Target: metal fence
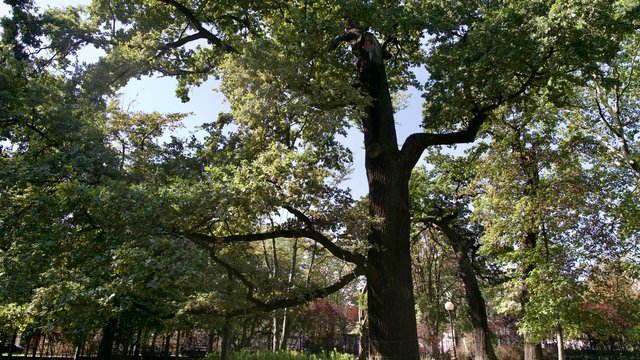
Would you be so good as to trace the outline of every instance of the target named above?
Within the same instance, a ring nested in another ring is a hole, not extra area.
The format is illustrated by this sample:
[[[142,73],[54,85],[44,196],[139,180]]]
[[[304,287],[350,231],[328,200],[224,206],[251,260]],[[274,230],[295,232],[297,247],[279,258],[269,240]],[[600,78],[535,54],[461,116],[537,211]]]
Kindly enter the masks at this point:
[[[571,350],[567,349],[565,352],[565,359],[568,360],[640,360],[640,351],[618,351],[596,350]]]

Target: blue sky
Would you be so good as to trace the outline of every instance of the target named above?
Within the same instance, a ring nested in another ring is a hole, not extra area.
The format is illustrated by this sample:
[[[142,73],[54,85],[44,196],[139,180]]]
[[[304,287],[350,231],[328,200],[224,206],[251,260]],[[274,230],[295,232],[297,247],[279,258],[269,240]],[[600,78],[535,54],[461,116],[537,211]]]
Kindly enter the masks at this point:
[[[139,80],[132,80],[121,90],[123,107],[133,111],[172,113],[178,112],[185,113],[193,113],[185,120],[185,131],[192,129],[203,123],[214,121],[219,112],[228,110],[229,106],[222,95],[215,90],[217,84],[212,80],[208,81],[198,88],[193,89],[190,95],[191,100],[187,103],[183,103],[175,97],[175,80],[171,78],[144,77]],[[365,195],[367,191],[367,186],[362,145],[362,136],[357,129],[352,129],[343,141],[354,152],[354,163],[351,178],[346,185],[352,189],[354,198]],[[409,134],[420,131],[422,99],[417,91],[409,91],[408,107],[396,114],[398,139],[401,143]],[[72,5],[88,5],[91,0],[36,0],[36,4],[42,9],[50,7],[60,7]],[[89,60],[100,55],[94,51],[89,50],[82,55]],[[3,2],[0,6],[0,16],[6,15],[9,9]],[[426,73],[422,72],[422,78],[426,77]]]

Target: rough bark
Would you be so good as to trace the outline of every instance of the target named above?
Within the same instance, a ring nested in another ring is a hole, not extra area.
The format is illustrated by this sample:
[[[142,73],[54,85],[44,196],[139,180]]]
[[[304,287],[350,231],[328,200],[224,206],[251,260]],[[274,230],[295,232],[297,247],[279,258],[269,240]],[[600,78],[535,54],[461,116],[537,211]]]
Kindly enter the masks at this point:
[[[118,320],[114,318],[110,318],[107,323],[102,330],[102,338],[100,342],[97,357],[98,360],[110,360],[112,356],[112,351],[115,338],[115,335],[118,323]]]
[[[371,269],[367,272],[369,343],[369,359],[419,359],[416,320],[414,304],[410,249],[410,226],[408,184],[411,167],[404,164],[400,159],[395,129],[392,106],[380,46],[375,37],[371,34],[353,29],[358,38],[352,41],[352,49],[357,58],[361,90],[370,97],[371,103],[362,121],[366,158],[365,163],[369,188],[369,213],[375,220],[368,239],[370,246],[368,258]]]

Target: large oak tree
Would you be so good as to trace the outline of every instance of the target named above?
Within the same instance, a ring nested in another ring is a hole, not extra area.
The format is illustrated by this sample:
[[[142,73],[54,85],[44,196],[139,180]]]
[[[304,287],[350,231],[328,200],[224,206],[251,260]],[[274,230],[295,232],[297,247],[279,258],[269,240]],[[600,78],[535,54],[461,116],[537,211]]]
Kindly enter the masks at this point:
[[[376,359],[419,358],[411,272],[409,196],[408,181],[425,148],[473,141],[494,113],[545,89],[553,97],[561,96],[565,84],[589,75],[597,63],[613,57],[625,32],[633,31],[639,5],[633,1],[445,1],[303,1],[95,0],[87,10],[89,16],[50,27],[50,39],[66,41],[70,49],[91,43],[104,50],[107,55],[72,78],[82,98],[100,100],[132,78],[154,73],[178,78],[177,94],[187,102],[189,86],[198,85],[211,76],[221,79],[220,88],[231,105],[231,113],[219,117],[211,131],[202,174],[168,188],[158,206],[166,207],[149,218],[167,234],[190,239],[246,288],[245,306],[229,309],[209,308],[210,313],[232,316],[290,306],[337,291],[358,276],[366,276],[368,292],[370,357]],[[318,243],[338,259],[350,264],[349,270],[337,275],[337,282],[318,289],[308,289],[293,296],[275,296],[259,286],[230,261],[231,247],[274,238],[304,238]],[[353,125],[362,132],[368,185],[369,220],[359,222],[348,194],[337,186],[347,173],[351,154],[336,140]],[[424,119],[401,119],[397,121],[422,122],[425,131],[398,140],[392,95],[412,85],[424,90],[425,106]],[[21,41],[37,42],[25,27],[15,26],[9,40],[18,50]],[[425,67],[431,76],[426,84],[416,83],[414,68]],[[186,200],[178,200],[181,185],[191,187]],[[2,118],[3,124],[14,125],[15,117]]]

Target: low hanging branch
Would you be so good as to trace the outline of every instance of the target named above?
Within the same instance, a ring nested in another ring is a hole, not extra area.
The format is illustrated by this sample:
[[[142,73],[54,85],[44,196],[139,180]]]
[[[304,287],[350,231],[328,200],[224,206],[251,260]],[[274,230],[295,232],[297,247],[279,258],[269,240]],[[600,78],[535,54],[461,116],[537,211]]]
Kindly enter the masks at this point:
[[[264,301],[259,299],[255,296],[256,290],[256,286],[241,272],[215,254],[214,245],[218,243],[226,243],[256,241],[277,237],[284,238],[294,238],[303,236],[292,236],[297,233],[295,230],[281,230],[262,234],[237,235],[218,238],[206,235],[196,234],[190,234],[186,236],[197,245],[208,251],[210,258],[242,282],[247,289],[246,298],[252,305],[247,307],[226,312],[220,312],[214,309],[208,309],[202,312],[208,315],[230,317],[240,316],[272,311],[283,308],[300,305],[313,300],[325,297],[342,289],[352,281],[365,273],[365,267],[361,266],[356,266],[354,270],[342,276],[334,283],[325,287],[316,289],[311,289],[290,297]],[[297,230],[302,234],[306,230]],[[328,238],[322,236],[329,242]]]
[[[321,233],[313,229],[279,229],[273,231],[261,233],[256,233],[218,237],[203,234],[191,233],[184,235],[190,240],[202,247],[208,249],[215,244],[224,244],[246,242],[252,242],[272,239],[275,238],[307,238],[316,241],[333,255],[340,259],[355,264],[357,267],[365,269],[367,265],[367,261],[364,256],[345,250],[334,243],[327,237]]]
[[[225,316],[231,316],[246,315],[261,312],[267,312],[279,309],[303,304],[309,301],[325,297],[341,289],[363,273],[357,269],[343,276],[335,283],[319,289],[312,289],[290,298],[275,299],[270,301],[263,301],[255,297],[255,286],[246,276],[229,264],[211,252],[210,255],[213,260],[239,279],[247,288],[246,299],[253,304],[253,306],[225,313]]]
[[[326,297],[342,289],[352,281],[363,274],[358,269],[344,275],[334,283],[325,287],[317,289],[313,289],[300,293],[295,296],[287,298],[276,299],[268,301],[261,301],[247,294],[247,298],[255,305],[244,308],[237,309],[225,312],[218,311],[217,309],[202,309],[190,311],[188,313],[197,314],[202,314],[219,317],[233,317],[250,315],[273,311],[279,309],[301,305],[314,300]],[[237,275],[234,270],[234,274]]]
[[[336,244],[328,237],[313,228],[313,224],[312,220],[299,210],[289,206],[283,207],[292,214],[305,225],[305,228],[281,229],[266,232],[224,236],[221,237],[196,233],[189,233],[184,235],[189,239],[198,245],[208,250],[212,245],[217,244],[260,241],[277,238],[307,238],[313,240],[322,246],[334,256],[344,261],[350,262],[362,270],[368,268],[368,263],[365,256],[352,252],[342,248]]]
[[[340,247],[328,237],[313,228],[313,221],[301,211],[290,206],[283,207],[296,217],[305,227],[289,229],[277,229],[269,232],[222,236],[217,236],[195,233],[189,233],[184,236],[195,244],[208,252],[211,259],[241,281],[247,289],[246,298],[251,306],[222,313],[215,310],[207,310],[203,313],[214,316],[242,316],[284,308],[303,304],[312,300],[323,298],[343,288],[356,278],[372,271],[365,257],[359,254],[351,252]],[[225,244],[260,241],[277,238],[290,239],[305,238],[313,240],[322,246],[334,256],[356,266],[353,270],[339,278],[335,283],[319,289],[310,289],[290,297],[264,301],[256,297],[256,285],[251,282],[249,278],[215,254],[215,244]]]

